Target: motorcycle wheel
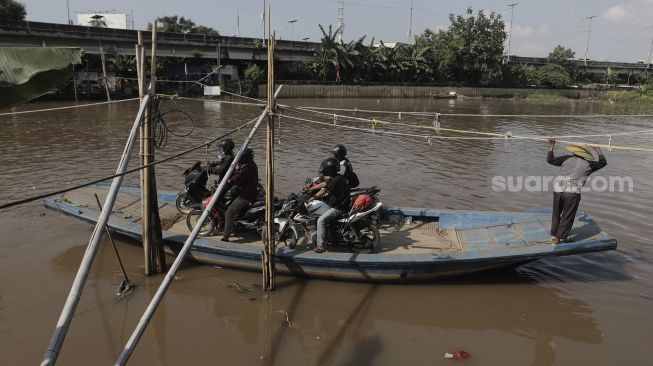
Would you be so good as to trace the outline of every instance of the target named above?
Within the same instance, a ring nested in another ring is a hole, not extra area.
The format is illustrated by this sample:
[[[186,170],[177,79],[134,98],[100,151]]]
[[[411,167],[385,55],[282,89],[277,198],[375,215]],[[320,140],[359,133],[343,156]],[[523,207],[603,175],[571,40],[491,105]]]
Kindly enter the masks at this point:
[[[198,234],[201,236],[207,236],[211,235],[214,231],[216,226],[215,225],[215,221],[211,215],[209,215],[203,224]],[[203,210],[194,209],[188,213],[186,220],[187,226],[190,231],[192,231],[202,214],[203,214]]]
[[[295,230],[288,228],[281,239],[279,236],[279,228],[278,224],[275,224],[275,243],[284,243],[288,247],[292,249],[295,248],[298,242],[298,236]],[[261,232],[261,239],[264,243],[267,236],[267,228],[264,226]]]
[[[380,233],[376,225],[368,225],[368,226],[360,230],[361,241],[353,244],[352,249],[354,252],[368,254],[372,253],[376,253],[380,251]]]
[[[183,214],[187,214],[190,213],[191,209],[188,205],[188,201],[185,197],[185,194],[179,194],[176,199],[175,204],[176,207],[179,212]]]

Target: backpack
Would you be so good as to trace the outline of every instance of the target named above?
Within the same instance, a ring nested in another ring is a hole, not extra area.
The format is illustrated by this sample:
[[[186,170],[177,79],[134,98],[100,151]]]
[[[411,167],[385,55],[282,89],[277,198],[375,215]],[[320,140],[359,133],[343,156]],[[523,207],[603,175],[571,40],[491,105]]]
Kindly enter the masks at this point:
[[[346,171],[344,177],[347,181],[350,188],[354,188],[358,187],[360,183],[359,179],[356,174],[353,170],[353,168],[351,164],[348,160],[345,160]]]

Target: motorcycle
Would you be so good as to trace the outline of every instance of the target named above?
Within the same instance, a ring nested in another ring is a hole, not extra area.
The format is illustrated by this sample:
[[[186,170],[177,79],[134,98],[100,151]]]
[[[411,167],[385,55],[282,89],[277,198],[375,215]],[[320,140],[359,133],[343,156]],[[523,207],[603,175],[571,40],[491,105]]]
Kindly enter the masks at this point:
[[[236,233],[250,230],[255,231],[261,234],[265,219],[265,192],[262,186],[259,184],[256,201],[248,206],[245,211],[236,217],[234,230]],[[225,217],[225,212],[233,200],[238,196],[235,187],[231,187],[223,196],[219,198],[199,231],[200,236],[218,235],[224,229]],[[212,193],[201,201],[201,205],[196,205],[188,214],[186,218],[187,227],[191,232],[212,198]],[[274,206],[275,210],[280,208],[283,203],[275,199]]]
[[[187,169],[183,172],[185,189],[179,192],[175,201],[175,205],[178,211],[183,214],[187,214],[195,208],[201,205],[203,199],[211,195],[214,190],[215,191],[217,180],[209,190],[206,186],[208,181],[208,170],[201,166],[201,162],[196,162],[191,168]]]
[[[344,213],[328,226],[328,244],[344,247],[354,252],[365,253],[378,252],[380,243],[379,222],[379,212],[382,205],[377,196],[380,191],[377,187],[353,189],[351,193],[352,203],[349,212]],[[276,241],[284,243],[290,248],[294,248],[298,242],[300,234],[304,235],[307,241],[315,243],[317,239],[317,219],[331,207],[320,200],[307,201],[316,191],[309,186],[314,182],[307,178],[307,186],[298,194],[291,194],[284,202],[281,208],[275,215]]]

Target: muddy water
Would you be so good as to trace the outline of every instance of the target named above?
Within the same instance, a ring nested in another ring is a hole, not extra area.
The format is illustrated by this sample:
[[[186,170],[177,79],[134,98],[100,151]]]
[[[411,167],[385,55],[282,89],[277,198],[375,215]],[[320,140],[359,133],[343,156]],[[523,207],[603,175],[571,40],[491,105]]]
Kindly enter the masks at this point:
[[[279,277],[277,290],[268,297],[259,289],[260,274],[188,264],[181,270],[132,357],[132,365],[226,364],[427,365],[452,363],[443,359],[445,351],[465,350],[472,355],[466,365],[649,365],[653,340],[653,226],[650,219],[653,190],[650,153],[607,152],[608,165],[599,175],[633,177],[633,192],[593,192],[584,194],[580,209],[589,212],[606,231],[619,239],[618,251],[541,260],[511,271],[417,285],[372,285]],[[553,175],[557,170],[545,163],[546,145],[532,142],[460,140],[429,143],[423,139],[388,137],[284,120],[278,133],[277,190],[280,195],[293,191],[315,170],[333,143],[344,143],[363,185],[376,184],[382,188],[382,201],[395,205],[459,209],[510,210],[549,208],[551,192],[500,192],[493,189],[492,177]],[[41,360],[92,230],[88,224],[45,209],[37,202],[0,211],[0,352],[4,364],[35,364]],[[130,103],[73,110],[0,117],[0,203],[109,175],[114,171],[138,105]],[[104,241],[59,359],[65,365],[111,364],[119,353],[162,278],[142,276],[143,250],[126,240],[117,240],[129,274],[139,287],[129,296],[119,301],[114,294],[121,280],[109,241]],[[542,102],[466,100],[291,100],[292,104],[401,110],[423,110],[462,113],[525,114],[652,113],[653,107],[572,102],[548,104]],[[605,133],[653,128],[652,120],[639,118],[552,119],[524,118],[448,118],[442,120],[442,127],[536,135]],[[191,138],[171,137],[159,156],[168,156],[181,148],[210,138],[257,115],[257,108],[190,101],[167,107],[187,110],[195,121]],[[206,160],[203,150],[157,168],[160,189],[177,190],[182,186],[181,171],[197,160]],[[613,143],[653,147],[650,135],[613,138]],[[170,115],[169,126],[177,134],[188,131],[190,124]],[[255,151],[262,157],[263,137],[260,133],[254,143]],[[21,109],[50,107],[62,104],[36,104]],[[402,122],[419,123],[419,119],[402,117]],[[358,116],[379,117],[384,115],[358,113]],[[247,132],[243,130],[235,138],[242,139]],[[403,128],[403,132],[424,133]]]

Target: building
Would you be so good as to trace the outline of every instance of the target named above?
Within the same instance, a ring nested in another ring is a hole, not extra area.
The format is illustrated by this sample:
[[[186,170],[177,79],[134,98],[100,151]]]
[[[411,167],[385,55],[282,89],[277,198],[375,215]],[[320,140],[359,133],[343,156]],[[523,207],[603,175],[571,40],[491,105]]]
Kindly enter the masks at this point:
[[[127,29],[127,14],[113,13],[101,12],[96,13],[83,13],[77,14],[77,25],[94,27],[107,28]]]

